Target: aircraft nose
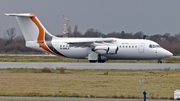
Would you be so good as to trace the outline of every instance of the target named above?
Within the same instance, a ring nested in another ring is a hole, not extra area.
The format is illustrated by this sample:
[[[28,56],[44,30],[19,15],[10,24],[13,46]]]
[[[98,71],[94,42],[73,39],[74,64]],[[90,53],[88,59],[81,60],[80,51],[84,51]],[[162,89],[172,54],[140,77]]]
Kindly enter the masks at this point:
[[[166,50],[165,51],[164,53],[166,57],[169,57],[174,55],[170,52],[171,51]]]
[[[169,54],[170,56],[174,56],[173,55],[170,51]]]

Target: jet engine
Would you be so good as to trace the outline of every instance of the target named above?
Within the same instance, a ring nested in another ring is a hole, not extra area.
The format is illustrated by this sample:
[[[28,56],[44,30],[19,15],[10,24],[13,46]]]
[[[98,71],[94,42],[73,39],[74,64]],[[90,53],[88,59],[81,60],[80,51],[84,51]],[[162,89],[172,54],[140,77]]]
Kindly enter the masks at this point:
[[[117,54],[118,48],[117,46],[107,46],[103,45],[105,46],[97,46],[92,49],[92,51],[96,52],[97,53],[102,55],[105,54]]]
[[[118,48],[117,46],[108,46],[108,54],[117,54]]]

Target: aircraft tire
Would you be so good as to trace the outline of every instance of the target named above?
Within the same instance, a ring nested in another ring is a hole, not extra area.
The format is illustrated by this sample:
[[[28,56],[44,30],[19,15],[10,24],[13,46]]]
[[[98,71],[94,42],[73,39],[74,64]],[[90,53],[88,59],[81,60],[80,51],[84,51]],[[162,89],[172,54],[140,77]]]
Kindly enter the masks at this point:
[[[90,63],[96,63],[97,60],[89,60]]]
[[[106,60],[98,60],[98,63],[102,63],[106,62]]]

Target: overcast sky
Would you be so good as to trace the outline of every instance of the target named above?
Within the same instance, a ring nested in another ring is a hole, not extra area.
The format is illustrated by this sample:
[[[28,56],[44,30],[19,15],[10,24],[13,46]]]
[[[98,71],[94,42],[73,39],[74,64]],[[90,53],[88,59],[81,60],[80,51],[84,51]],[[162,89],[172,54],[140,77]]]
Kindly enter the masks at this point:
[[[172,35],[180,33],[180,0],[0,0],[0,31],[1,33],[0,38],[4,34],[7,29],[11,27],[15,27],[17,34],[21,33],[19,27],[15,18],[11,17],[4,16],[4,13],[32,13],[36,14],[39,19],[43,24],[49,32],[55,35],[62,34],[62,23],[63,15],[66,15],[70,20],[69,24],[73,30],[75,25],[77,25],[80,32],[84,33],[88,28],[92,28],[97,29],[101,31],[105,34],[112,32],[119,32],[124,31],[130,33],[135,33],[141,30],[145,34],[151,35],[158,34],[171,33]]]

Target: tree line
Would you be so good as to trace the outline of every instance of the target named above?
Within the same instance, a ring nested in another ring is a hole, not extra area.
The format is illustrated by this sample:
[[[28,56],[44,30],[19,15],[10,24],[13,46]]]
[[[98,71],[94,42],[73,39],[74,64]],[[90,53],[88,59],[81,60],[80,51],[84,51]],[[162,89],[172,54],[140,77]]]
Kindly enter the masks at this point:
[[[113,32],[106,34],[103,33],[97,29],[91,28],[87,29],[85,33],[83,35],[79,30],[78,32],[78,27],[76,24],[73,31],[71,31],[71,27],[69,27],[68,36],[71,37],[100,37],[104,38],[109,37],[119,38],[126,39],[147,39],[152,40],[156,42],[162,46],[164,48],[168,50],[174,54],[175,55],[180,55],[180,33],[173,35],[169,34],[171,33],[166,33],[162,35],[160,34],[151,35],[147,35],[145,34],[141,31],[134,33],[127,33],[123,31],[119,32]],[[15,28],[10,28],[7,30],[6,31],[4,35],[4,38],[0,38],[0,52],[1,54],[10,53],[14,54],[18,53],[22,53],[27,54],[25,53],[31,54],[29,53],[36,54],[43,54],[45,53],[36,50],[25,47],[25,40],[23,36],[22,35],[18,35],[18,37],[15,32]],[[61,37],[64,35],[60,34],[62,35],[56,35],[57,37]]]
[[[0,38],[0,54],[42,54],[42,52],[29,48],[28,49],[25,45],[25,40],[23,36],[22,35],[18,35],[18,37],[15,31],[15,28],[13,27],[8,29],[7,29],[5,33],[4,32],[4,37],[2,38]]]

